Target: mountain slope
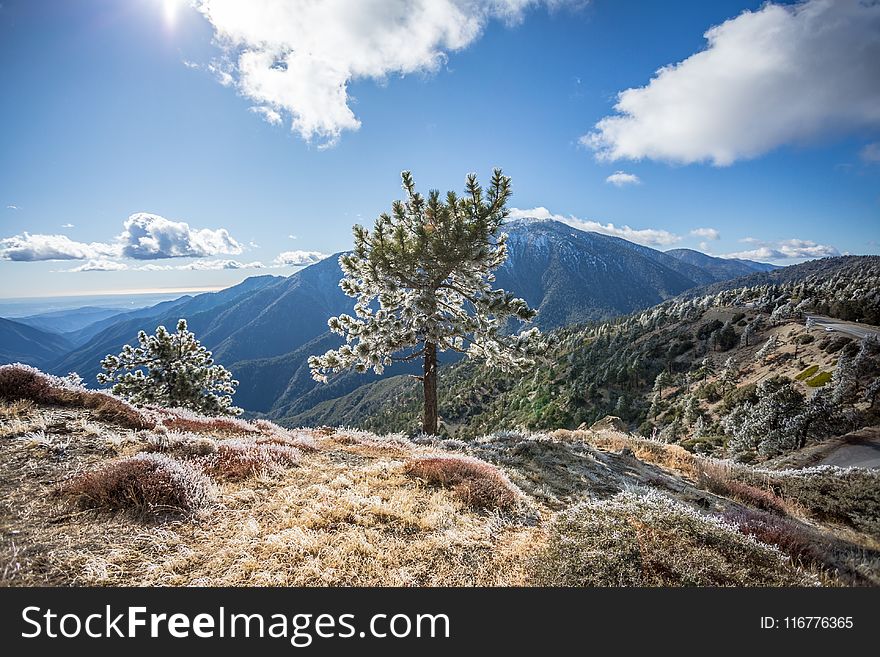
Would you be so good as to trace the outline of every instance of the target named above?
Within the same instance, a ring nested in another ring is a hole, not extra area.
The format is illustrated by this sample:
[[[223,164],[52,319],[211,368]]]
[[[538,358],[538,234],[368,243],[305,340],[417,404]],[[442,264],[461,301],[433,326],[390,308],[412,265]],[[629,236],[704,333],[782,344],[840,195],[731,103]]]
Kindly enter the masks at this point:
[[[12,320],[0,318],[0,363],[8,363],[19,362],[39,367],[43,367],[60,353],[67,351],[71,346],[68,340],[56,333],[49,332]]]
[[[741,259],[733,259],[714,257],[692,249],[681,248],[667,251],[665,253],[681,261],[698,267],[712,274],[716,281],[726,280],[761,272],[771,271],[779,268],[778,266]]]
[[[76,371],[91,385],[95,381],[95,377],[100,370],[100,362],[107,354],[119,352],[123,345],[135,342],[137,334],[141,329],[152,333],[160,323],[172,330],[180,318],[186,318],[191,329],[198,335],[211,323],[216,309],[263,288],[288,279],[271,276],[250,277],[238,285],[216,292],[201,294],[194,297],[186,296],[176,300],[161,303],[155,306],[136,310],[116,318],[111,318],[101,321],[107,325],[87,342],[66,353],[51,364],[50,371],[59,374]]]
[[[124,313],[124,309],[87,306],[73,309],[66,309],[17,318],[14,320],[45,331],[63,334],[69,334],[106,319],[118,316]]]
[[[880,257],[840,257],[820,264],[806,263],[784,269],[787,282],[770,293],[761,285],[688,299],[678,298],[653,309],[602,325],[567,327],[556,332],[557,342],[534,372],[524,377],[502,375],[470,360],[442,369],[440,376],[440,412],[449,430],[466,437],[503,428],[576,427],[612,413],[648,433],[679,421],[685,409],[687,377],[706,376],[702,360],[708,357],[717,373],[731,355],[737,365],[741,388],[781,374],[793,379],[807,371],[794,385],[805,397],[830,381],[841,353],[852,358],[859,345],[843,334],[805,327],[803,313],[819,309],[823,314],[858,306],[864,318],[880,317]],[[339,424],[377,431],[413,431],[418,425],[422,396],[415,382],[404,376],[362,387],[340,398],[329,400],[282,420],[291,426]],[[672,375],[659,417],[652,410],[652,386],[662,370]],[[708,422],[720,419],[716,406],[722,395],[714,391],[712,401],[699,401],[711,435]],[[867,356],[859,383],[860,389],[870,384],[872,372],[880,373],[876,356]],[[757,351],[772,338],[778,341],[772,357],[757,363]],[[712,335],[726,324],[732,329],[731,339],[719,345]],[[869,423],[875,410],[860,408]],[[794,309],[806,298],[809,308]],[[840,435],[850,430],[841,422]],[[749,324],[751,338],[742,337]],[[839,298],[850,305],[837,306]]]
[[[607,318],[654,305],[687,289],[718,280],[707,272],[653,249],[634,244],[623,239],[579,230],[557,221],[524,219],[510,222],[503,228],[508,235],[508,259],[497,272],[497,285],[524,298],[539,313],[535,323],[544,330],[580,322]]]

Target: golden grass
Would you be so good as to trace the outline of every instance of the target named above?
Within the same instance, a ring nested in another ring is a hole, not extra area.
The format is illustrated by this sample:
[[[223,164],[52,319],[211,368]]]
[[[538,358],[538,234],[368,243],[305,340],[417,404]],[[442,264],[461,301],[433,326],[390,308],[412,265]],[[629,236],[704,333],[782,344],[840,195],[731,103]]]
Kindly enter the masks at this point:
[[[232,437],[217,427],[194,433],[163,430],[139,431],[103,424],[91,410],[39,409],[23,418],[32,425],[42,418],[46,436],[0,441],[0,466],[7,475],[0,480],[0,585],[115,585],[320,586],[324,585],[413,586],[529,585],[543,582],[534,567],[535,555],[546,553],[558,509],[606,500],[631,482],[657,486],[689,503],[712,498],[716,513],[736,504],[701,492],[690,483],[707,461],[673,446],[610,432],[557,432],[552,436],[523,436],[514,441],[485,441],[458,448],[492,461],[492,465],[436,446],[419,446],[398,436],[382,436],[344,429],[333,431],[286,430],[269,423],[250,423],[256,430]],[[47,497],[52,484],[144,451],[161,452],[164,458],[207,466],[223,451],[287,455],[268,469],[244,468],[244,476],[228,479],[207,467],[202,470],[213,479],[214,501],[188,518],[145,522],[126,513],[76,509]],[[669,583],[688,583],[686,565],[726,583],[760,583],[752,565],[757,557],[769,570],[765,583],[790,582],[791,567],[773,558],[762,562],[764,551],[724,535],[723,550],[713,557],[713,544],[702,544],[697,531],[688,534],[688,559],[676,562],[676,524],[674,518],[635,530],[640,551],[657,550],[657,569],[667,560],[680,570]],[[488,471],[516,481],[531,515],[498,514],[475,508],[448,478],[438,486],[426,485],[409,464],[451,460],[476,464],[480,475]],[[752,519],[742,530],[789,540],[774,524],[765,529]],[[639,464],[619,452],[625,448],[646,461],[654,460],[665,469]],[[558,491],[540,495],[540,486],[556,481]],[[714,564],[715,571],[697,569],[701,558]],[[522,448],[516,457],[508,455],[508,442]],[[740,477],[738,472],[719,471],[718,477]],[[692,513],[684,519],[702,526]]]

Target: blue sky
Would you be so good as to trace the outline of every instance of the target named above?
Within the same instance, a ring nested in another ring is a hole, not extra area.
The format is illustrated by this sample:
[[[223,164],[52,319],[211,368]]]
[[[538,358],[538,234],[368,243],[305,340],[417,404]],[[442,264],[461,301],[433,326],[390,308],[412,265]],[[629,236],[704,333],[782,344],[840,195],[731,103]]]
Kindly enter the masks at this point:
[[[621,235],[661,249],[689,246],[715,254],[741,254],[785,264],[825,254],[880,253],[880,79],[868,64],[880,57],[880,8],[822,0],[789,7],[752,2],[557,2],[433,0],[375,0],[351,17],[351,3],[327,2],[318,16],[299,11],[298,2],[206,0],[195,6],[180,0],[104,0],[2,2],[0,13],[0,264],[0,298],[171,288],[198,289],[229,285],[253,274],[291,274],[296,265],[350,247],[352,222],[369,223],[399,195],[399,171],[411,169],[420,188],[460,189],[467,171],[485,178],[499,165],[513,178],[515,215],[557,216],[575,225]],[[703,33],[721,24],[708,42]]]

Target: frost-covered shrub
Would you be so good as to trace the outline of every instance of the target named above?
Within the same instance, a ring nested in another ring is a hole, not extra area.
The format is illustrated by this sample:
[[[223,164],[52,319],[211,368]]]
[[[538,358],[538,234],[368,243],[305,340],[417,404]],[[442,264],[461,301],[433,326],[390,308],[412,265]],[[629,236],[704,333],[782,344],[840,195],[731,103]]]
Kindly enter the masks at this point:
[[[200,458],[198,463],[206,473],[217,478],[232,481],[236,481],[263,474],[276,472],[287,466],[296,465],[302,453],[294,447],[269,443],[260,444],[240,439],[231,439],[219,443],[216,453]]]
[[[83,508],[94,508],[110,510],[125,510],[147,515],[160,515],[166,513],[191,513],[207,506],[212,498],[212,490],[210,482],[199,470],[188,464],[180,462],[161,454],[142,453],[131,457],[115,460],[75,476],[62,484],[57,491],[59,495],[73,500]]]
[[[512,509],[521,498],[521,494],[511,481],[495,467],[478,459],[462,456],[433,456],[410,459],[403,468],[408,475],[422,479],[432,484],[450,488],[464,503],[476,508],[500,509],[505,510]]]
[[[19,399],[27,399],[37,403],[46,403],[50,401],[50,393],[53,386],[57,384],[55,379],[30,366],[19,363],[0,366],[0,397],[10,400]]]
[[[233,434],[257,434],[262,433],[260,428],[244,420],[230,417],[216,417],[203,415],[185,408],[166,408],[156,410],[162,419],[162,423],[170,430],[199,433],[200,432],[211,432]]]
[[[171,431],[152,435],[147,440],[146,450],[152,452],[172,453],[185,458],[191,458],[213,454],[218,451],[218,446],[216,441],[206,436],[196,434]]]
[[[685,505],[654,491],[644,493],[624,492],[612,498],[600,501],[588,501],[559,514],[550,522],[548,542],[531,561],[530,572],[535,583],[548,586],[738,586],[795,585],[808,583],[807,578],[790,564],[778,550],[740,533],[735,526],[714,518],[704,516]]]
[[[92,410],[99,419],[134,429],[152,428],[156,423],[147,414],[137,409],[124,400],[110,393],[88,390],[82,387],[78,381],[70,375],[63,377],[48,375],[33,367],[17,363],[0,366],[0,398],[9,399],[26,399],[39,404],[52,404],[82,407]]]
[[[875,536],[880,536],[880,471],[861,468],[846,468],[825,465],[810,468],[780,471],[744,469],[736,475],[751,484],[768,486],[785,499],[793,501],[811,512],[818,517],[843,522]]]
[[[774,545],[794,559],[797,563],[812,564],[821,564],[825,561],[821,548],[811,536],[796,522],[788,518],[764,511],[743,508],[727,510],[722,516],[724,520],[739,528],[742,533],[751,536],[764,543]]]

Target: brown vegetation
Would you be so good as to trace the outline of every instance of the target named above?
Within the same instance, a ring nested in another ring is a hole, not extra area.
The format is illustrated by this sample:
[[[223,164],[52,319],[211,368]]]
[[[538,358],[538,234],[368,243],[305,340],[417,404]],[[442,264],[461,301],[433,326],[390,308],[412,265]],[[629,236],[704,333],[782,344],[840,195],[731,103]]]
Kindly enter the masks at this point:
[[[83,508],[94,508],[115,511],[133,511],[139,514],[156,516],[168,513],[191,513],[203,508],[212,500],[211,484],[196,468],[159,454],[146,453],[112,461],[77,475],[60,485],[56,492],[58,496],[70,499]]]
[[[462,456],[433,456],[410,459],[405,465],[405,473],[424,480],[432,484],[451,488],[464,503],[476,508],[509,510],[514,507],[521,495],[508,478],[494,467],[482,461]]]

